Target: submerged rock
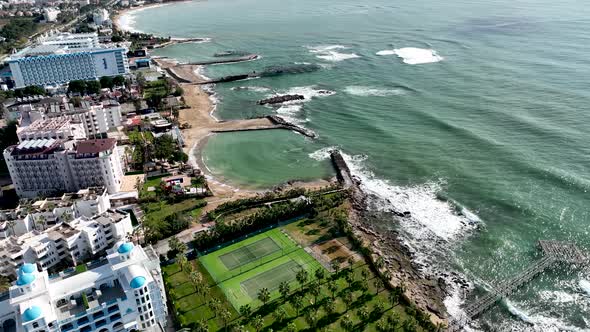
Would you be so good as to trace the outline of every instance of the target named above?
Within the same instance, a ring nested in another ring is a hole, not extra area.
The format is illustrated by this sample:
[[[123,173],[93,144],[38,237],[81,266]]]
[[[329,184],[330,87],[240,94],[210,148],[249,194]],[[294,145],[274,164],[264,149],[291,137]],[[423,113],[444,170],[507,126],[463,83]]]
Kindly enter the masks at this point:
[[[257,104],[261,105],[281,103],[294,100],[302,100],[306,98],[302,95],[295,94],[293,95],[285,95],[275,96],[270,98],[264,99],[258,101]]]

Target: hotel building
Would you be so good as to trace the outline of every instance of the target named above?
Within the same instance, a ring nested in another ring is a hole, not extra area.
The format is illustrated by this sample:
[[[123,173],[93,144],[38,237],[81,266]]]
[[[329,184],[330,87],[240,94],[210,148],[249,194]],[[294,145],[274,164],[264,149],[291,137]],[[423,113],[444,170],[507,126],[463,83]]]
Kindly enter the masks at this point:
[[[90,187],[104,186],[111,195],[119,190],[123,175],[122,160],[116,145],[116,139],[109,138],[80,141],[65,141],[51,138],[45,139],[26,140],[17,145],[8,147],[4,152],[4,158],[17,193],[22,198],[33,198],[41,195],[51,196],[58,192],[70,192]]]
[[[127,242],[119,243],[109,250],[106,258],[90,265],[88,271],[80,273],[62,274],[50,277],[46,271],[39,272],[37,264],[22,264],[17,271],[18,279],[5,295],[0,298],[0,328],[7,332],[38,332],[42,331],[83,332],[106,332],[163,331],[166,325],[166,297],[158,258],[151,246],[144,248]]]
[[[58,36],[41,40],[39,44],[24,49],[8,58],[8,62],[16,88],[20,88],[28,86],[43,86],[64,84],[74,80],[95,80],[104,76],[110,76],[123,75],[129,73],[129,67],[125,48],[105,48],[94,44],[93,38],[79,38],[75,35],[67,35],[67,38]]]

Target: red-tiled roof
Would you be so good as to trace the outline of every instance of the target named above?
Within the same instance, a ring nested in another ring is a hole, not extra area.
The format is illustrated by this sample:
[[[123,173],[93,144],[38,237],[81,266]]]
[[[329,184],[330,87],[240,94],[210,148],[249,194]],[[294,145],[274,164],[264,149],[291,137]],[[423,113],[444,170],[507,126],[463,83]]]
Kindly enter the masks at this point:
[[[105,139],[97,139],[82,141],[77,143],[76,148],[76,154],[91,153],[97,153],[109,150],[114,148],[116,144],[116,138],[107,138]]]

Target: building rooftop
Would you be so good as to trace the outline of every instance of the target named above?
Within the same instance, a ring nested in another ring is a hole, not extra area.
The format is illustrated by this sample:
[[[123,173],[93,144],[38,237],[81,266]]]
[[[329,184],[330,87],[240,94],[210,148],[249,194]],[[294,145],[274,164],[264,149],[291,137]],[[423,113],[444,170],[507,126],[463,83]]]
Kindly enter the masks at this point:
[[[25,140],[13,147],[12,154],[15,155],[40,154],[45,154],[53,152],[54,150],[58,148],[61,142],[60,140],[50,138],[48,139],[39,139]]]
[[[97,139],[91,140],[81,141],[76,144],[76,153],[78,154],[93,153],[97,153],[102,152],[113,149],[116,145],[116,139],[110,138],[104,139]]]

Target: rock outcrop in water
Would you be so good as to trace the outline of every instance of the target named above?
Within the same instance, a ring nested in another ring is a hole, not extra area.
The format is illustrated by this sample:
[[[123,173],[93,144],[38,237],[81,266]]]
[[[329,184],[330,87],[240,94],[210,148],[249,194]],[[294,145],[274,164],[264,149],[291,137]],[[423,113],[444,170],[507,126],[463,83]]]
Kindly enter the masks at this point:
[[[275,104],[296,100],[304,100],[305,98],[303,95],[295,94],[291,95],[283,95],[275,96],[270,98],[264,99],[257,101],[257,104],[262,105],[271,104]]]

